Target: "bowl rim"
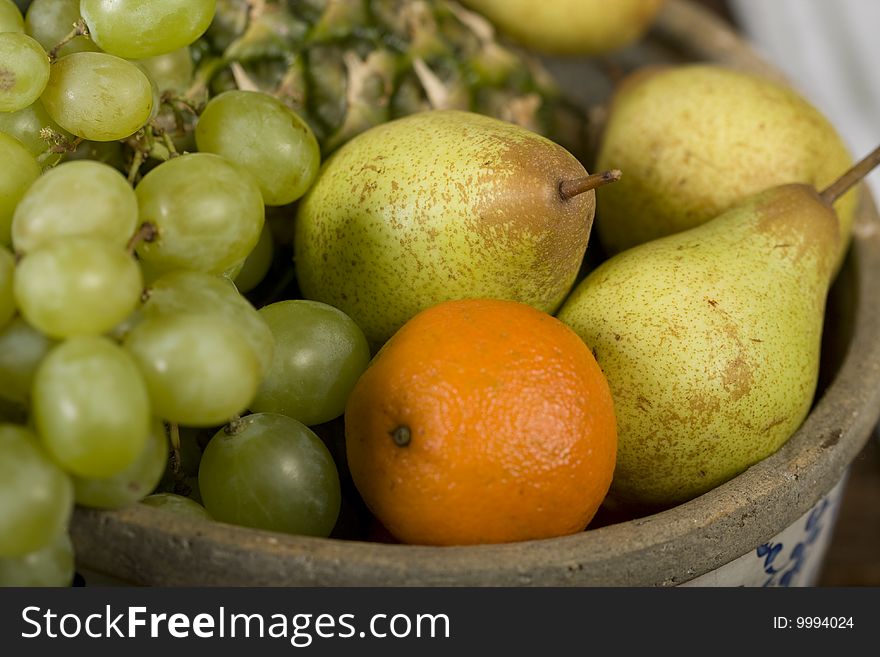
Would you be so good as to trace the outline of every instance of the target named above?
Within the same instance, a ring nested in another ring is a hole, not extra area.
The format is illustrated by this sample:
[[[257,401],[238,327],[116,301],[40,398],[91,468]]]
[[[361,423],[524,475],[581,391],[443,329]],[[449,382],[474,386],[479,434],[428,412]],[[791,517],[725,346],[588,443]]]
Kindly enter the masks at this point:
[[[849,465],[865,445],[880,416],[880,311],[872,299],[880,298],[880,216],[864,184],[845,268],[852,267],[856,297],[852,336],[840,368],[798,431],[775,453],[724,484],[695,499],[659,513],[558,538],[493,545],[450,547],[432,547],[295,536],[179,517],[141,504],[110,512],[77,508],[70,528],[80,566],[133,583],[172,586],[411,586],[666,586],[684,583],[747,554],[801,517],[845,476]],[[689,56],[781,77],[719,19],[687,0],[667,0],[651,33],[658,39],[679,43],[686,32]]]

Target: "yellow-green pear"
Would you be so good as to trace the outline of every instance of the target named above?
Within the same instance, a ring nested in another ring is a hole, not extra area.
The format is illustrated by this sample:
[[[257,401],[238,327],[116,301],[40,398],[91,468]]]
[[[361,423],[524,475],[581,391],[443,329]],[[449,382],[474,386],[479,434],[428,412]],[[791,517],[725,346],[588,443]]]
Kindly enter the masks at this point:
[[[775,185],[798,182],[822,188],[853,163],[851,156],[835,128],[822,114],[791,87],[754,74],[735,71],[715,64],[689,64],[637,70],[622,82],[612,98],[595,165],[599,169],[612,166],[626,172],[620,183],[605,190],[597,209],[596,228],[601,243],[610,254],[648,241],[684,230],[708,221],[745,197]],[[849,242],[856,204],[856,194],[848,193],[834,204],[842,226],[838,262],[842,259]]]
[[[855,181],[852,172],[820,195],[813,187],[797,183],[777,186],[751,197],[701,226],[637,246],[608,259],[581,281],[558,313],[558,318],[572,328],[593,351],[608,380],[614,399],[619,438],[618,457],[609,500],[639,508],[666,507],[689,500],[724,482],[775,451],[797,430],[811,407],[817,381],[825,301],[838,254],[839,227],[830,202]],[[880,153],[878,148],[869,164],[873,167]]]
[[[569,152],[548,139],[513,124],[465,111],[425,111],[375,127],[345,144],[325,162],[313,186],[299,204],[294,229],[294,257],[298,283],[304,296],[340,308],[358,324],[374,347],[380,345],[417,312],[444,300],[473,297],[516,299],[547,312],[555,312],[572,287],[586,250],[595,208],[595,180]]]
[[[595,55],[608,53],[627,46],[642,37],[652,23],[665,0],[542,0],[463,0],[463,4],[484,15],[505,34],[528,48],[541,53],[571,55]]]

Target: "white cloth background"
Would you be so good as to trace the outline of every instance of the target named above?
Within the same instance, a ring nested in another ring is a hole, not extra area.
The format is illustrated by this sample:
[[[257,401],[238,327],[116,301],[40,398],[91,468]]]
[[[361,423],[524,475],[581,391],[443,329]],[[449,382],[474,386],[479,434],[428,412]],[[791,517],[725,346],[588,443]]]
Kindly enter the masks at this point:
[[[748,38],[762,55],[784,72],[798,89],[834,123],[857,160],[880,144],[880,16],[880,0],[730,0],[731,10]],[[880,201],[880,171],[876,170],[866,179],[876,201]]]

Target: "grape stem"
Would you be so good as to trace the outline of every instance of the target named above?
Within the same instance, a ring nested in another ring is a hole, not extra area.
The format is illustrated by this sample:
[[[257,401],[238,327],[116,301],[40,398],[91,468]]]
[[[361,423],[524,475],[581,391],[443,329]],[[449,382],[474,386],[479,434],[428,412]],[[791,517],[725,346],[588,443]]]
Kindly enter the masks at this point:
[[[224,428],[225,434],[230,435],[235,435],[241,432],[244,428],[244,423],[241,416],[237,416],[233,417]]]
[[[179,425],[176,423],[169,423],[169,439],[171,443],[173,449],[179,454],[180,450],[180,440]]]
[[[161,103],[166,104],[176,110],[179,110],[178,105],[195,116],[199,116],[200,111],[196,102],[187,97],[174,94],[167,91],[161,96]]]
[[[183,495],[188,495],[190,491],[190,487],[186,484],[184,474],[181,468],[182,458],[181,460],[180,440],[179,425],[176,423],[166,423],[167,433],[171,448],[169,455],[169,468],[174,481],[174,492]]]
[[[135,148],[133,154],[132,160],[127,177],[129,184],[134,185],[138,175],[140,168],[144,161],[144,152],[139,148]]]
[[[168,153],[167,159],[171,159],[180,155],[165,128],[158,124],[154,121],[147,125],[145,135],[147,143],[150,144],[150,152],[152,152],[156,137],[160,138]]]
[[[188,130],[184,117],[184,111],[195,117],[200,116],[200,110],[196,103],[185,97],[177,95],[169,91],[165,91],[160,98],[161,104],[167,106],[173,114],[175,121],[175,127],[178,133],[184,133]]]
[[[57,44],[48,52],[49,62],[53,63],[57,60],[60,49],[75,38],[81,36],[89,37],[89,30],[84,20],[81,18],[73,24],[73,29]]]
[[[138,229],[130,239],[126,247],[129,254],[133,256],[138,245],[142,243],[149,243],[155,241],[160,233],[157,226],[150,222],[143,222]]]
[[[70,140],[64,135],[48,127],[42,127],[39,133],[41,139],[47,143],[48,147],[47,153],[54,154],[61,154],[75,151],[76,149],[83,140],[80,136]]]
[[[125,141],[131,147],[133,154],[127,177],[129,184],[135,185],[141,166],[149,156],[164,162],[180,155],[172,139],[168,134],[166,129],[154,120]],[[161,141],[161,145],[157,148],[157,138]]]

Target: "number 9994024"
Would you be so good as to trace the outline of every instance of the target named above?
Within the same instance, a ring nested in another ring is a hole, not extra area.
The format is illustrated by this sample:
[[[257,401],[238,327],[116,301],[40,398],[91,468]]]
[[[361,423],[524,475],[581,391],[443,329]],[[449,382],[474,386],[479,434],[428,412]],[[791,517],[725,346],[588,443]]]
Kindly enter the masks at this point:
[[[808,616],[806,617],[796,617],[794,625],[797,629],[853,629],[853,618],[842,616]]]

